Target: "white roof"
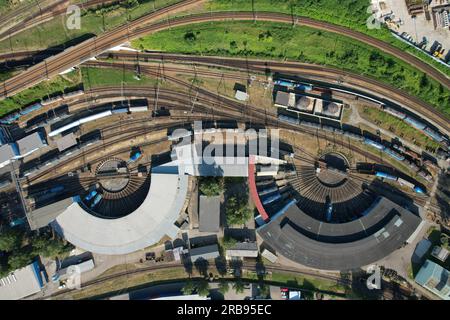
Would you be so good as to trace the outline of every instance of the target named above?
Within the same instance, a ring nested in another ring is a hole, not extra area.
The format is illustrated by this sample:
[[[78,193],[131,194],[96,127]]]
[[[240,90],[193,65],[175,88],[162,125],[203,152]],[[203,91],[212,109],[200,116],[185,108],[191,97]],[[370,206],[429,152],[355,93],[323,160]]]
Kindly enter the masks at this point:
[[[188,184],[188,177],[175,174],[158,174],[152,173],[150,189],[145,200],[138,209],[126,216],[116,219],[105,219],[97,217],[85,211],[78,203],[74,203],[53,222],[55,229],[71,243],[86,250],[101,254],[127,254],[157,243],[164,235],[174,238],[179,230],[174,224],[177,219],[182,208],[186,197]]]
[[[241,101],[245,101],[248,100],[249,96],[246,92],[241,91],[237,90],[235,96],[236,99]]]
[[[41,287],[38,277],[41,277],[37,273],[33,264],[31,264],[23,268],[16,270],[8,275],[7,277],[0,279],[0,300],[17,300],[31,295],[40,291]]]

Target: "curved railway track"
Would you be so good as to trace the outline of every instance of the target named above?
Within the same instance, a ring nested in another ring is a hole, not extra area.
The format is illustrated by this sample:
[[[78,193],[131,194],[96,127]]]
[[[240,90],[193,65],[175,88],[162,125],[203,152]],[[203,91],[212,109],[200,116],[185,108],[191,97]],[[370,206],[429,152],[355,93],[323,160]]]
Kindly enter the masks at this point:
[[[426,73],[433,78],[442,83],[445,87],[450,88],[450,79],[439,71],[428,64],[415,57],[379,40],[370,37],[364,34],[325,22],[321,22],[303,17],[295,17],[285,14],[262,12],[256,14],[249,12],[221,12],[197,14],[169,19],[167,15],[187,10],[192,6],[197,5],[204,0],[186,0],[146,15],[127,24],[85,41],[28,69],[19,75],[3,82],[0,99],[10,96],[58,73],[66,70],[100,54],[108,49],[119,45],[133,38],[137,38],[146,34],[163,30],[172,27],[202,22],[232,20],[252,20],[271,21],[303,25],[338,33],[360,40],[392,54]],[[154,21],[160,21],[148,26],[139,27]]]
[[[0,41],[2,41],[32,27],[35,27],[41,24],[66,13],[68,6],[69,8],[70,2],[67,0],[62,0],[43,8],[37,12],[30,15],[23,20],[0,33]],[[76,3],[76,4],[81,10],[86,9],[101,5],[107,4],[115,2],[121,2],[124,0],[87,0],[89,1]],[[37,5],[32,3],[30,7],[34,7]],[[18,14],[13,12],[8,15]]]

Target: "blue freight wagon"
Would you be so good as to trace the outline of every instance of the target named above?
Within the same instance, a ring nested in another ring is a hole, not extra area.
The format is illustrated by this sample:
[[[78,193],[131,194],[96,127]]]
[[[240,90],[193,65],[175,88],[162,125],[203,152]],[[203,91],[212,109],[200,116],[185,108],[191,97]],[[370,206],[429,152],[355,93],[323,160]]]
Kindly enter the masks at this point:
[[[364,143],[372,146],[380,150],[384,150],[386,148],[383,145],[368,138],[364,138]]]
[[[403,120],[410,124],[414,127],[420,130],[424,130],[426,126],[425,124],[409,116],[408,116]]]
[[[375,175],[378,177],[384,178],[392,180],[397,180],[397,177],[384,172],[376,171]]]

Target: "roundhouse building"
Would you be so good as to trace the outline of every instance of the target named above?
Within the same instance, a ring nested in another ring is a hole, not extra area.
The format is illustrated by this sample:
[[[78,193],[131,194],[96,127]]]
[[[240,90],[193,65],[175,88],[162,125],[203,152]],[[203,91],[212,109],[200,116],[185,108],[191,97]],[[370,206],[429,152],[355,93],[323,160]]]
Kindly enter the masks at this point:
[[[328,270],[344,270],[362,267],[380,260],[402,246],[410,237],[419,226],[421,219],[407,210],[385,198],[380,198],[362,218],[350,222],[338,224],[324,222],[315,219],[298,208],[296,204],[292,203],[287,210],[259,228],[258,232],[264,241],[281,255],[297,263],[314,268]]]

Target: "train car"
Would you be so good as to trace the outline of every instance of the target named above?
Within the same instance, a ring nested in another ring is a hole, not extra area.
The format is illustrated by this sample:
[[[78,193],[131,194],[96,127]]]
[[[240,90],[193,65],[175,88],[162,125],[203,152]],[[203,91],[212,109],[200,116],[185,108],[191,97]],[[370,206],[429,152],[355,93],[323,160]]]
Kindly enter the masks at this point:
[[[400,185],[410,187],[408,188],[414,189],[415,185],[414,184],[399,177],[397,180],[398,181]]]
[[[432,176],[430,174],[423,170],[419,170],[418,173],[418,175],[425,179],[425,180],[430,181],[432,180]]]
[[[327,222],[330,222],[332,217],[333,207],[332,203],[331,202],[327,205],[326,218]]]
[[[433,130],[428,127],[424,129],[423,132],[429,136],[434,140],[438,142],[440,142],[444,141],[444,137],[437,132]]]
[[[192,131],[183,129],[181,130],[175,130],[169,135],[168,136],[168,140],[171,141],[172,141],[192,136]]]
[[[392,147],[400,152],[404,153],[406,152],[406,148],[400,145],[396,144],[392,144]]]
[[[320,124],[313,122],[305,121],[301,121],[300,125],[316,129],[320,129]]]
[[[279,120],[285,122],[286,122],[293,124],[297,124],[297,125],[299,124],[299,120],[300,119],[289,116],[281,114],[279,114],[278,117]]]
[[[111,111],[113,115],[114,114],[119,114],[128,113],[128,108],[124,107],[126,108],[118,108],[114,109]]]
[[[389,107],[385,107],[383,111],[393,116],[403,120],[404,119],[406,118],[406,114],[395,109]]]
[[[311,91],[313,90],[313,88],[311,84],[307,84],[297,83],[299,84],[295,84],[294,87],[296,90]]]
[[[268,188],[262,190],[258,192],[258,194],[260,197],[265,196],[267,195],[275,192],[278,191],[278,187],[276,186]]]
[[[131,113],[140,112],[147,112],[148,110],[148,104],[147,100],[135,100],[130,103],[129,110]]]
[[[397,177],[393,175],[391,175],[387,173],[379,171],[376,171],[375,174],[375,176],[382,178],[385,178],[391,180],[397,180]]]
[[[415,186],[413,190],[417,193],[421,194],[425,194],[425,191],[419,186]]]
[[[90,206],[91,209],[95,208],[95,206],[99,203],[102,198],[102,195],[101,194],[97,194],[94,199],[94,200]]]
[[[343,135],[349,138],[356,140],[362,141],[364,138],[363,136],[349,131],[344,131]]]
[[[21,115],[26,115],[34,111],[38,110],[42,108],[42,104],[40,103],[36,103],[22,109],[20,112]]]
[[[18,120],[20,118],[20,114],[19,112],[15,112],[10,114],[9,114],[1,119],[0,122],[0,123],[5,124],[11,124]]]
[[[374,141],[368,138],[364,138],[363,142],[368,145],[375,147],[376,149],[383,150],[385,149],[385,146],[384,146],[380,143]]]
[[[274,81],[274,85],[282,86],[290,88],[293,88],[295,86],[295,82],[291,80],[290,80],[279,79]]]
[[[389,148],[385,148],[384,151],[387,154],[393,158],[399,161],[401,161],[405,160],[405,157],[397,152]]]
[[[334,127],[328,126],[326,125],[322,125],[322,128],[324,131],[333,132],[335,131]]]
[[[406,116],[403,120],[410,124],[414,127],[419,130],[424,130],[426,126],[425,124],[414,118],[409,116]]]
[[[41,104],[44,106],[60,101],[63,99],[62,96],[54,96],[56,97],[52,97],[41,101]]]
[[[51,137],[55,136],[61,133],[76,127],[80,125],[80,121],[78,120],[52,131],[48,133],[48,136]]]
[[[82,124],[97,120],[106,117],[111,116],[112,114],[111,110],[107,110],[96,114],[79,119],[79,123]]]
[[[142,155],[143,154],[139,151],[134,152],[130,157],[129,162],[130,163],[137,161]]]
[[[68,99],[76,97],[81,95],[85,93],[84,92],[83,90],[77,90],[75,91],[74,91],[63,94],[62,98],[64,99]]]
[[[275,193],[277,194],[271,195],[262,200],[262,204],[265,205],[269,204],[278,200],[282,197],[280,193]]]
[[[92,191],[88,193],[89,194],[85,197],[85,201],[89,201],[93,198],[98,194],[97,190],[92,190]]]

